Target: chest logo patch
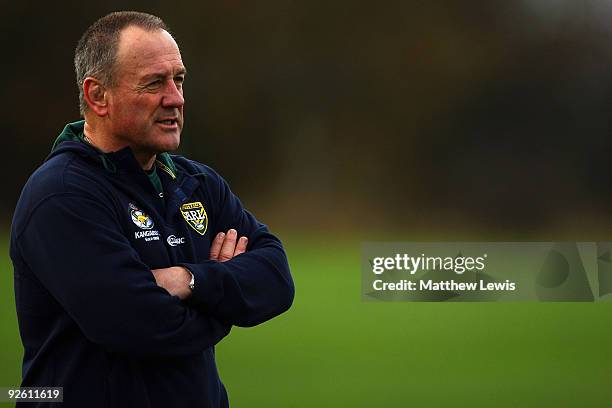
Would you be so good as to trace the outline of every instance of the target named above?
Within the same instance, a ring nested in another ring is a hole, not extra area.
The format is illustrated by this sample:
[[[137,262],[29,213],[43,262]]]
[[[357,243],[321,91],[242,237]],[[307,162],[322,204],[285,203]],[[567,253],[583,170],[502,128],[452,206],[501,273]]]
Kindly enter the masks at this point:
[[[146,230],[150,230],[154,227],[154,223],[152,219],[148,215],[131,203],[129,203],[129,206],[131,218],[135,225],[142,229]]]
[[[208,223],[208,217],[205,208],[201,202],[197,201],[198,202],[184,203],[180,208],[182,215],[186,222],[197,232],[202,235],[204,235],[207,229]]]

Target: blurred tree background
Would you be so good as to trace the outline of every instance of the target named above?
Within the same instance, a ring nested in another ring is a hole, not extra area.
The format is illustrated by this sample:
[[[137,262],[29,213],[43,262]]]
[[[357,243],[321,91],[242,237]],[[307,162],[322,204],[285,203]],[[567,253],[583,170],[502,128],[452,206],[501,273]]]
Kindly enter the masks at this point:
[[[53,140],[66,122],[78,119],[77,94],[72,64],[74,46],[84,30],[98,17],[117,9],[135,9],[155,13],[167,21],[178,41],[189,73],[186,85],[186,119],[181,152],[213,166],[224,175],[249,208],[277,228],[305,231],[359,229],[498,231],[501,238],[558,232],[582,234],[588,231],[605,234],[611,225],[612,188],[608,187],[610,170],[612,81],[612,6],[606,1],[528,0],[509,2],[497,0],[413,2],[293,1],[248,2],[229,0],[213,2],[116,1],[43,5],[33,1],[7,2],[2,6],[1,38],[3,83],[1,94],[5,155],[0,164],[3,189],[1,205],[7,225],[24,181],[46,156]]]
[[[236,329],[217,346],[217,361],[234,407],[318,407],[425,406],[515,407],[538,406],[590,407],[610,405],[611,303],[481,303],[477,304],[371,303],[360,301],[360,240],[608,240],[612,226],[611,150],[612,137],[612,3],[604,1],[537,0],[409,1],[368,2],[350,1],[161,1],[49,2],[0,0],[2,139],[0,218],[0,317],[0,387],[19,384],[22,350],[16,323],[11,265],[8,256],[8,226],[23,183],[48,154],[53,141],[66,122],[78,120],[78,99],[72,63],[74,47],[86,27],[110,11],[132,9],[160,15],[174,31],[188,69],[182,153],[217,168],[248,207],[284,239],[297,289],[296,301],[289,312],[255,329]]]

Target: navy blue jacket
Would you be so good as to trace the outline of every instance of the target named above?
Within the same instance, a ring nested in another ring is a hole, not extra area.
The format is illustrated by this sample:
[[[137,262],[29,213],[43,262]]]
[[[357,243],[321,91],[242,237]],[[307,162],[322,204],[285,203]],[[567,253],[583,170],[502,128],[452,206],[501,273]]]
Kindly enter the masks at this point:
[[[83,121],[66,125],[63,140],[25,185],[15,211],[11,233],[10,253],[14,266],[16,302],[20,332],[24,347],[22,386],[64,386],[64,403],[36,406],[92,407],[228,407],[227,395],[217,373],[213,347],[229,333],[231,326],[254,326],[284,312],[292,304],[294,289],[285,253],[279,240],[244,208],[223,179],[209,167],[182,157],[165,155],[167,166],[158,161],[164,197],[159,194],[128,148],[105,155],[73,137],[83,130]],[[150,270],[176,265],[186,266],[195,275],[195,288],[190,298],[183,302],[157,285]],[[210,242],[218,232],[231,229],[249,238],[247,252],[223,263],[209,260]]]

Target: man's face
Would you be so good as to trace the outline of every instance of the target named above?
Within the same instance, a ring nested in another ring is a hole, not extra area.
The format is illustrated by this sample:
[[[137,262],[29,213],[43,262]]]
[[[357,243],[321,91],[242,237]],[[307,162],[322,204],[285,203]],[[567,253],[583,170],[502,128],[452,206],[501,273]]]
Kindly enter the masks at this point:
[[[135,27],[128,27],[121,32],[114,72],[115,84],[108,91],[108,122],[111,133],[120,144],[125,143],[131,147],[135,154],[155,154],[176,149],[179,145],[183,122],[183,84],[185,70],[177,44],[168,32],[162,30],[148,31]]]

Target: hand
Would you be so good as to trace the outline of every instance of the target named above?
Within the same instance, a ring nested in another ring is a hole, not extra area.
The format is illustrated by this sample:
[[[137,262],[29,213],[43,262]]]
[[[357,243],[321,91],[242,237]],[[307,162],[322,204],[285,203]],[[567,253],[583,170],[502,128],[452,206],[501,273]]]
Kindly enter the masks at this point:
[[[211,244],[210,255],[209,259],[221,262],[227,261],[240,254],[244,253],[246,250],[248,239],[244,236],[237,240],[237,231],[234,229],[230,229],[226,234],[222,232],[218,233]]]
[[[188,298],[191,294],[191,290],[188,285],[191,280],[191,273],[187,268],[180,266],[174,266],[174,267],[155,269],[152,272],[155,278],[157,285],[164,288],[173,296],[177,296],[182,300]],[[226,234],[221,232],[215,238],[211,246],[210,255],[210,259],[215,261],[224,262],[246,251],[248,239],[244,236],[237,240],[237,231],[231,228]]]
[[[157,285],[167,290],[172,296],[178,296],[181,300],[185,299],[191,295],[191,289],[188,287],[191,280],[191,273],[185,267],[179,266],[174,266],[174,267],[155,269],[152,272],[155,278]]]

